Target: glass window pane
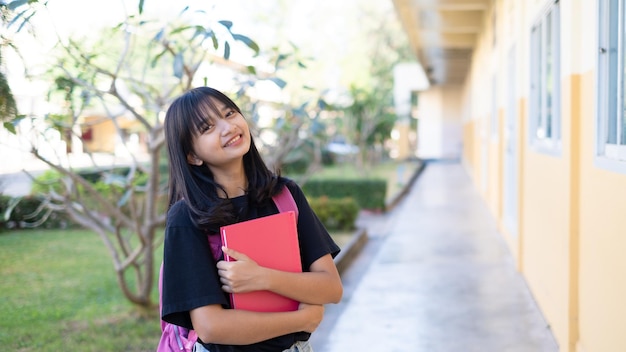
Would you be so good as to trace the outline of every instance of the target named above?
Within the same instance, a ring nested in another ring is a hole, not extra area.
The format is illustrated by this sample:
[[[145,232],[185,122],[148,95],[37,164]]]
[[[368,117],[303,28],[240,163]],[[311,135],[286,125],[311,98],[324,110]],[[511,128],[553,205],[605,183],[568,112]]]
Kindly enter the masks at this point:
[[[545,122],[545,138],[551,138],[552,134],[552,106],[554,83],[553,66],[554,62],[553,44],[552,11],[550,11],[546,17],[545,28],[545,63],[546,67],[545,78],[546,91]]]
[[[543,91],[544,87],[543,76],[543,39],[543,23],[541,23],[537,26],[536,37],[536,46],[537,52],[535,57],[536,63],[536,67],[537,89],[536,93],[537,99],[537,111],[536,122],[537,120],[536,132],[537,138],[543,138],[545,135],[543,128],[543,116],[544,112],[543,103]]]
[[[608,88],[607,92],[609,95],[606,134],[606,143],[611,144],[617,144],[617,121],[618,109],[616,96],[618,80],[619,80],[618,61],[618,40],[619,22],[618,1],[610,1],[608,16],[609,16],[608,47],[607,53],[608,55]]]
[[[621,123],[620,144],[622,145],[626,145],[626,96],[625,92],[626,72],[626,26],[624,20],[626,17],[626,6],[622,6],[622,10],[621,23],[619,23],[619,31],[621,34],[621,38],[622,40],[620,48],[621,52],[621,95],[621,108],[619,109]]]
[[[620,144],[622,145],[626,145],[626,110],[624,109],[622,109],[622,116],[621,135]]]

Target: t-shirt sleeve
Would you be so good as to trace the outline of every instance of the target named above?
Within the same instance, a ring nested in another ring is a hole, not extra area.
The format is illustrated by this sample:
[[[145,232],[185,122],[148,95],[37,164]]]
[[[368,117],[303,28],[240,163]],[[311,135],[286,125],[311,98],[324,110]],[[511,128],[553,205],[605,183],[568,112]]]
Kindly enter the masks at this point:
[[[162,319],[168,322],[191,329],[192,327],[189,311],[199,307],[214,304],[228,305],[228,298],[222,290],[215,262],[212,255],[207,235],[198,229],[192,224],[187,206],[182,202],[178,202],[169,210],[165,234],[163,264]]]
[[[334,241],[322,223],[312,209],[300,187],[295,182],[288,182],[287,185],[298,207],[298,221],[297,225],[299,237],[299,241],[303,270],[308,271],[312,263],[327,254],[331,254],[333,258],[340,252],[340,248]]]

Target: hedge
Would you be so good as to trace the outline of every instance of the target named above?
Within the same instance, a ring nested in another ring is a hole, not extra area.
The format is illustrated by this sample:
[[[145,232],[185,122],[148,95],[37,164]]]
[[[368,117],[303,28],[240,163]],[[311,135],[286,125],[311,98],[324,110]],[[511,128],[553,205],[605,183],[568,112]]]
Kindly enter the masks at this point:
[[[27,196],[19,198],[15,198],[4,195],[0,195],[0,231],[8,229],[20,229],[38,227],[50,229],[61,229],[75,226],[65,213],[59,212],[51,212],[43,223],[39,224],[48,211],[47,209],[39,209],[42,201],[40,198],[33,196]],[[17,201],[17,205],[13,203]]]
[[[326,179],[322,180],[309,180],[302,187],[305,194],[312,198],[325,196],[329,198],[344,198],[349,197],[354,199],[360,208],[372,210],[384,210],[387,184],[386,180],[382,179]]]
[[[350,230],[354,229],[357,216],[359,211],[359,207],[355,200],[351,198],[346,198],[336,199],[323,196],[324,197],[312,198],[309,199],[309,203],[311,207],[321,221],[328,230]]]
[[[313,209],[320,219],[329,230],[349,230],[354,228],[354,224],[358,215],[359,209],[384,209],[386,186],[386,182],[381,179],[370,179],[344,180],[337,179],[333,180],[311,180],[304,185],[303,189]],[[38,221],[43,213],[33,219],[25,219],[24,216],[36,212],[41,203],[38,197],[30,196],[22,198],[11,212],[9,219],[3,219],[12,198],[5,196],[0,196],[0,229],[11,229],[24,228]],[[53,213],[41,227],[48,228],[65,228],[74,225],[65,213]],[[113,184],[106,184],[100,180],[93,183],[104,196],[118,198],[121,190]],[[49,172],[39,176],[38,181],[45,183],[51,183],[58,187],[59,174],[55,172]],[[34,192],[42,191],[47,187],[36,183],[32,186]]]

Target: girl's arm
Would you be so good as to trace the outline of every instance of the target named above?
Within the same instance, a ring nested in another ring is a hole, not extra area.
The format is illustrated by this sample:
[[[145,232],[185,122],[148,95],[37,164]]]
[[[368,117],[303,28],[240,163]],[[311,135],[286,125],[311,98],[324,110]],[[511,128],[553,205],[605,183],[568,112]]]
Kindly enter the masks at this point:
[[[316,329],[323,317],[324,308],[320,305],[301,304],[299,310],[290,312],[264,313],[232,309],[225,309],[218,305],[203,306],[190,311],[191,320],[195,330],[202,341],[208,343],[231,345],[244,345],[251,344],[286,334],[304,331],[311,333]]]
[[[262,267],[244,254],[223,246],[223,252],[237,260],[233,262],[220,261],[217,265],[223,290],[230,293],[240,293],[261,290],[268,290],[301,302],[312,304],[338,303],[341,299],[343,291],[341,280],[331,255],[327,254],[311,264],[309,272],[295,273],[279,271]]]

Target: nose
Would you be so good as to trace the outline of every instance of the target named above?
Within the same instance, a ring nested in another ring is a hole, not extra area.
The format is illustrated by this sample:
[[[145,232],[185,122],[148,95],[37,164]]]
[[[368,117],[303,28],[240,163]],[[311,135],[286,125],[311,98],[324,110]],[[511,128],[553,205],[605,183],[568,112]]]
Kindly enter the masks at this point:
[[[221,133],[222,136],[226,136],[232,133],[235,129],[235,125],[224,119],[219,119],[218,121],[218,125],[220,129]]]

